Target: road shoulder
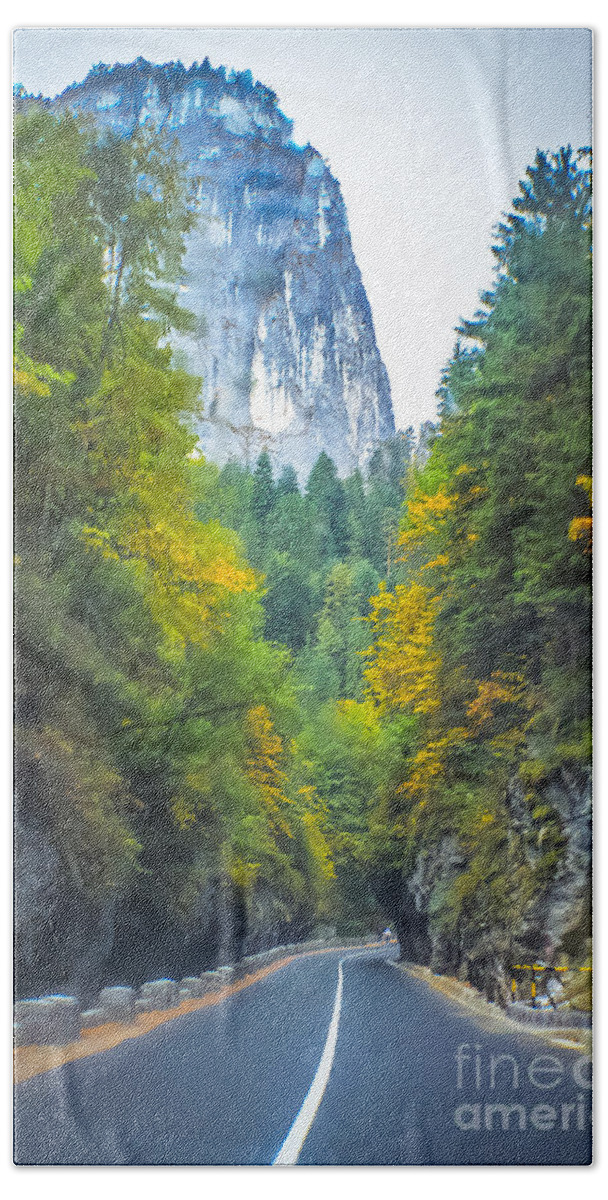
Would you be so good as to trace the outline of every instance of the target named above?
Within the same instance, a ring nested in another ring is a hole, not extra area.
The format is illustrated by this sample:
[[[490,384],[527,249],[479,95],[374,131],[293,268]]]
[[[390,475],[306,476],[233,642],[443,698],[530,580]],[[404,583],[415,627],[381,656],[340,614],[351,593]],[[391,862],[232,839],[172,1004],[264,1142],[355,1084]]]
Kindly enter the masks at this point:
[[[407,962],[392,961],[391,965],[401,972],[425,983],[465,1011],[481,1030],[488,1033],[517,1034],[539,1038],[547,1044],[589,1052],[591,1048],[591,1033],[589,1029],[524,1026],[510,1019],[499,1006],[490,1002],[470,984],[464,983],[453,977],[434,974],[429,967]]]

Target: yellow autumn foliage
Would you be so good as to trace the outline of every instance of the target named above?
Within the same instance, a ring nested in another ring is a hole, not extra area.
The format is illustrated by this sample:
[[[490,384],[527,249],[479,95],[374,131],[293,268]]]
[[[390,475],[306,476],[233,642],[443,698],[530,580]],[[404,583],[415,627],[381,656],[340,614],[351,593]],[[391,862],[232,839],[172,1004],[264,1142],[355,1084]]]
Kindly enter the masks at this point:
[[[392,593],[381,584],[378,595],[371,598],[371,613],[369,617],[373,632],[373,642],[366,652],[368,663],[364,672],[369,692],[382,708],[408,710],[421,714],[432,712],[440,706],[439,687],[440,657],[433,641],[436,602],[429,589],[415,582],[407,586],[398,584]]]
[[[236,886],[244,891],[249,890],[254,884],[258,876],[260,870],[261,864],[248,861],[242,858],[237,856],[230,863],[228,869],[228,873],[232,881]]]
[[[477,682],[477,695],[467,708],[467,716],[471,723],[472,731],[476,733],[483,726],[493,718],[496,705],[508,703],[512,704],[521,702],[524,697],[526,682],[522,673],[494,671],[490,678]]]
[[[406,553],[405,557],[415,549],[423,547],[443,529],[447,515],[454,509],[458,501],[458,494],[448,495],[446,487],[441,487],[432,495],[427,494],[420,487],[416,487],[412,496],[407,505],[407,526],[399,535],[398,544]]]
[[[335,871],[330,848],[323,831],[322,824],[322,817],[320,813],[307,810],[302,814],[301,821],[304,828],[311,856],[314,862],[318,879],[322,881],[327,881],[335,879]]]
[[[456,727],[446,732],[444,736],[427,742],[423,747],[412,759],[410,763],[410,770],[407,778],[400,786],[397,792],[413,796],[424,796],[432,786],[444,778],[446,767],[446,758],[449,751],[461,745],[469,736],[469,731],[464,727]]]
[[[280,766],[280,761],[283,751],[283,743],[281,737],[276,733],[267,707],[263,703],[249,710],[247,718],[250,751],[246,766],[247,776],[255,788],[273,831],[292,837],[292,833],[285,811],[293,804],[285,792],[287,776]]]
[[[568,529],[568,538],[572,541],[580,541],[584,543],[583,550],[585,554],[590,554],[592,549],[592,534],[593,520],[591,515],[575,517],[571,520]],[[579,475],[576,480],[576,484],[584,489],[587,495],[590,507],[592,506],[592,477],[584,475]]]

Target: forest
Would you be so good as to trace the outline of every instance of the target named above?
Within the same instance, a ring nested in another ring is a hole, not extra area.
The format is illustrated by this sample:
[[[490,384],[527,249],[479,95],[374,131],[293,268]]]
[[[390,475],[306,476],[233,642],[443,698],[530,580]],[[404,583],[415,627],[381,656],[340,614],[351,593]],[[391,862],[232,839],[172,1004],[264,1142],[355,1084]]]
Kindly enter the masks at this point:
[[[276,472],[266,451],[250,466],[233,460],[221,468],[201,456],[194,431],[201,382],[184,371],[171,339],[193,321],[179,300],[184,241],[195,220],[192,188],[174,145],[146,126],[125,138],[34,102],[21,102],[15,124],[16,891],[18,991],[23,995],[64,987],[85,994],[100,984],[195,972],[279,942],[295,942],[323,928],[362,937],[389,921],[398,932],[403,956],[484,985],[500,1000],[504,971],[516,953],[556,955],[584,964],[589,953],[588,796],[590,770],[591,538],[591,177],[588,151],[538,152],[494,237],[495,277],[475,316],[462,322],[440,385],[438,422],[417,438],[412,428],[377,446],[366,470],[342,479],[324,452],[305,481],[289,466]]]

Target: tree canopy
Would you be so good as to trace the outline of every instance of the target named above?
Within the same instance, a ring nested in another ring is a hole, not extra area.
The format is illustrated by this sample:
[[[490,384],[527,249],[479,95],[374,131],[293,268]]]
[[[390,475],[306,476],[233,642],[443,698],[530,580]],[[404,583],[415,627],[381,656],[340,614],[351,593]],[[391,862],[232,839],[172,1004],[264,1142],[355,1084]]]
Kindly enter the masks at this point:
[[[97,969],[121,979],[199,969],[253,947],[306,935],[322,920],[357,935],[388,919],[397,923],[404,953],[480,980],[490,961],[506,962],[520,944],[536,949],[543,934],[543,900],[565,869],[569,832],[561,796],[583,790],[589,762],[591,478],[590,451],[590,175],[587,151],[538,154],[495,234],[495,280],[472,319],[463,321],[441,382],[439,426],[397,435],[375,449],[366,468],[342,480],[325,452],[304,481],[289,464],[276,471],[266,450],[252,470],[234,461],[220,468],[200,457],[195,430],[200,382],[179,366],[172,335],[192,327],[192,316],[178,303],[184,241],[194,219],[189,185],[175,146],[148,128],[120,138],[33,101],[20,106],[15,125],[16,708],[17,858],[23,929],[17,951],[19,988],[39,991],[79,976],[88,987]],[[588,921],[584,906],[567,931],[572,953],[583,955]],[[106,948],[93,966],[83,951],[88,939]]]

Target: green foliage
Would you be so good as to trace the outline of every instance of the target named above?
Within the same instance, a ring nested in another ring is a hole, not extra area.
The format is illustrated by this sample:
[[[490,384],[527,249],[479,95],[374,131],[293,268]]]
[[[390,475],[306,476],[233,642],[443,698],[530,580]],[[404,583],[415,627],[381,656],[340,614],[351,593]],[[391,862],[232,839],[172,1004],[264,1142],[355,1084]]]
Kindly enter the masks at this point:
[[[322,452],[313,467],[307,483],[306,494],[318,518],[322,532],[322,546],[324,557],[341,557],[346,553],[348,537],[344,488],[337,475],[335,465],[326,453]]]
[[[326,909],[332,871],[321,803],[300,792],[290,775],[297,706],[285,652],[262,638],[265,623],[280,622],[280,612],[263,611],[259,579],[247,564],[239,538],[223,522],[258,533],[275,501],[271,474],[262,464],[256,478],[232,466],[221,471],[197,457],[189,422],[197,413],[198,382],[174,364],[170,332],[188,326],[190,318],[176,303],[184,235],[192,221],[182,172],[172,147],[150,131],[116,139],[34,106],[16,119],[16,337],[15,341],[17,621],[17,814],[24,845],[36,829],[56,856],[63,894],[60,920],[68,923],[51,934],[52,913],[39,912],[36,924],[48,976],[18,948],[18,971],[24,987],[47,987],[62,978],[70,920],[103,921],[114,911],[113,967],[123,975],[149,969],[185,969],[239,947],[243,936],[266,937],[265,929],[306,931]],[[289,821],[277,821],[268,776],[252,765],[268,751]],[[294,573],[285,553],[272,552],[286,575],[276,595],[278,604]],[[276,630],[272,639],[298,641],[298,622],[291,631]],[[252,714],[263,712],[257,746],[252,744]],[[288,478],[280,499],[295,499]],[[284,619],[298,618],[290,604]]]
[[[333,916],[344,931],[363,932],[382,921],[382,912],[375,895],[376,876],[378,869],[378,840],[370,840],[370,819],[395,783],[402,762],[404,727],[402,723],[388,724],[380,721],[377,709],[369,702],[342,701],[337,704],[331,700],[312,711],[296,742],[296,763],[303,779],[312,784],[325,801],[328,815],[328,836],[338,885]]]
[[[507,956],[527,927],[531,938],[543,938],[534,907],[559,876],[566,850],[566,831],[551,789],[582,787],[589,764],[590,545],[590,185],[586,152],[574,155],[569,147],[553,156],[538,153],[510,213],[496,231],[497,281],[473,321],[463,322],[459,332],[469,343],[458,342],[440,387],[441,425],[425,460],[411,471],[399,543],[404,583],[372,600],[373,641],[366,672],[371,694],[388,715],[401,710],[418,717],[415,744],[394,797],[388,831],[405,870],[411,869],[411,849],[436,864],[429,910],[430,932],[450,965]],[[523,786],[522,811],[514,823],[513,804]]]
[[[300,564],[286,552],[276,551],[267,556],[265,579],[266,590],[264,599],[265,619],[265,635],[269,640],[282,643],[297,651],[305,645],[314,618],[315,608],[315,590],[302,575]]]
[[[322,452],[303,488],[291,466],[276,479],[266,450],[253,471],[233,461],[220,469],[199,456],[193,429],[200,388],[171,349],[172,332],[193,327],[178,301],[184,240],[193,220],[188,186],[174,146],[148,128],[120,138],[31,104],[15,125],[15,363],[17,558],[17,816],[25,830],[41,830],[60,863],[67,913],[115,913],[113,965],[123,975],[137,945],[141,970],[187,969],[268,937],[305,934],[320,918],[357,933],[384,919],[418,921],[406,886],[416,869],[428,898],[428,928],[434,940],[470,963],[510,952],[565,860],[566,830],[554,792],[560,780],[583,780],[589,752],[590,458],[589,400],[590,276],[589,177],[584,154],[538,155],[496,237],[496,283],[472,322],[465,322],[440,388],[441,424],[414,458],[411,430],[375,448],[367,470],[340,481],[330,456]],[[40,914],[41,938],[49,934],[52,917]],[[19,961],[27,983],[37,967]]]
[[[251,507],[254,517],[263,529],[265,521],[273,506],[275,493],[271,463],[268,453],[265,449],[259,457],[253,478],[253,486],[251,498]]]

